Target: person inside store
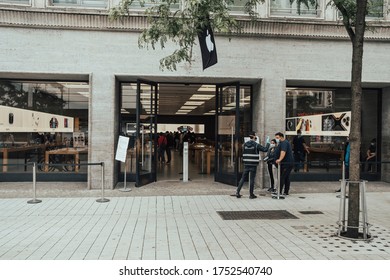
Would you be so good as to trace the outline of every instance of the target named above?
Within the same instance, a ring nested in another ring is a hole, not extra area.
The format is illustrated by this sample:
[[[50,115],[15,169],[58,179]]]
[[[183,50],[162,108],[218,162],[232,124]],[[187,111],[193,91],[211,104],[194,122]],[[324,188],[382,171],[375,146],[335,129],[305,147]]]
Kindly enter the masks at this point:
[[[254,199],[258,197],[254,194],[254,183],[256,175],[257,168],[259,164],[260,159],[259,154],[261,152],[267,152],[270,146],[269,136],[266,140],[266,146],[263,146],[256,142],[257,137],[256,136],[256,132],[252,131],[249,135],[249,140],[243,144],[243,157],[244,169],[242,177],[238,185],[235,196],[238,198],[242,198],[240,192],[243,185],[246,179],[250,176],[250,181],[249,183],[250,187],[249,192],[250,194],[249,199]]]
[[[280,170],[280,182],[278,182],[280,187],[279,192],[286,196],[289,195],[290,187],[290,174],[292,170],[294,163],[294,159],[291,145],[285,137],[283,133],[279,132],[275,134],[275,138],[278,144],[275,154],[276,162],[279,166]],[[284,193],[283,191],[284,188]]]
[[[275,162],[275,153],[277,145],[276,140],[277,139],[272,139],[270,143],[270,147],[264,160],[267,164],[268,173],[270,178],[270,184],[271,184],[267,191],[270,192],[275,192],[275,174],[274,174],[277,167],[276,163]]]
[[[158,145],[158,161],[162,161],[160,162],[165,163],[165,152],[167,144],[167,139],[164,133],[161,132],[159,135],[157,143]]]
[[[309,148],[308,147],[305,142],[304,138],[303,138],[301,130],[297,130],[297,134],[293,139],[293,151],[295,164],[294,167],[294,172],[299,172],[300,169],[303,169],[304,164],[306,156],[306,154],[310,154]]]
[[[376,161],[376,138],[375,138],[371,140],[369,147],[366,153],[366,157],[365,160],[367,167],[367,171],[370,172],[374,172],[373,167],[374,164],[372,163]]]
[[[171,150],[174,146],[174,136],[172,132],[166,131],[166,135],[167,143],[166,148],[167,160],[166,164],[170,164],[172,156],[171,151]]]

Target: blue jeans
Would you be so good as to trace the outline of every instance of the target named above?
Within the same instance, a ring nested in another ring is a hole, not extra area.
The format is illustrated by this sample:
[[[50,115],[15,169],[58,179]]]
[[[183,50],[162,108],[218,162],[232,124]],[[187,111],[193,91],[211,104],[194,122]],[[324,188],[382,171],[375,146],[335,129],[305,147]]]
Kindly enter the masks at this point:
[[[254,183],[256,175],[257,170],[257,166],[244,166],[244,169],[242,177],[240,181],[239,182],[236,193],[239,194],[243,185],[249,174],[250,174],[250,187],[249,191],[250,195],[254,195]]]

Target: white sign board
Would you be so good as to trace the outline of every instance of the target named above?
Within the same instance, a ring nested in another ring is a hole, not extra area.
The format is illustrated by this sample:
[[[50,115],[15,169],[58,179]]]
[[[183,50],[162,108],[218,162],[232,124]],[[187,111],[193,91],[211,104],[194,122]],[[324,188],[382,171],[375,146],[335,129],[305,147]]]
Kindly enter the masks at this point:
[[[129,141],[129,137],[119,136],[118,145],[117,147],[115,159],[122,162],[126,162],[127,150]]]

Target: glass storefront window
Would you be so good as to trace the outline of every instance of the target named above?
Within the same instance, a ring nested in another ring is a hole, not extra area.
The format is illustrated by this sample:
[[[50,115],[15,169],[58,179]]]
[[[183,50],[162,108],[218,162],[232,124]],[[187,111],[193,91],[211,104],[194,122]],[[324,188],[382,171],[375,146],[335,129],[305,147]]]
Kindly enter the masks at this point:
[[[1,80],[0,85],[0,135],[0,145],[2,169],[2,173],[23,173],[32,167],[25,164],[34,162],[38,163],[38,169],[41,173],[48,174],[52,172],[70,172],[79,174],[87,172],[87,166],[78,164],[88,162],[88,122],[89,88],[88,83],[78,82],[52,82]]]
[[[344,150],[353,120],[351,116],[351,93],[350,89],[338,88],[287,88],[286,93],[286,133],[291,143],[294,143],[294,138],[298,138],[297,133],[300,130],[305,143],[309,148],[309,153],[305,152],[301,160],[300,160],[297,154],[295,158],[296,164],[296,172],[321,173],[325,173],[333,172],[340,175],[341,166],[344,159]],[[361,151],[362,173],[369,172],[368,167],[364,163],[366,156],[366,152],[372,140],[377,139],[378,131],[378,97],[381,91],[375,90],[363,90],[362,115],[362,144]],[[380,168],[376,168],[375,173],[380,172]]]
[[[87,7],[102,8],[106,8],[108,5],[108,1],[106,0],[52,0],[52,5],[55,6],[76,6]]]
[[[247,86],[241,86],[240,89],[240,138],[242,139],[239,139],[240,143],[244,143],[244,137],[247,137],[250,132],[252,129],[252,114],[251,87]],[[239,172],[242,172],[243,170],[242,153],[242,149],[238,149],[239,159]],[[263,145],[264,144],[263,139],[260,139],[260,143]],[[261,135],[259,134],[259,136],[263,136]]]
[[[301,4],[299,8],[296,1],[291,2],[290,0],[271,0],[270,7],[270,14],[276,16],[294,16],[311,17],[315,17],[320,15],[319,5],[319,1],[318,0],[313,4],[309,3],[309,7],[308,8],[305,4]]]

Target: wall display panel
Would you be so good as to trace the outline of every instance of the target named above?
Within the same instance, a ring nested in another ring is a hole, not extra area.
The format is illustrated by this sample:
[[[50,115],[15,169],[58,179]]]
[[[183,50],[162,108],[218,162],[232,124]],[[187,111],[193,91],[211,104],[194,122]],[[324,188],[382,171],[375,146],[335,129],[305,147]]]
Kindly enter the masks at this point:
[[[52,133],[59,132],[73,132],[74,122],[72,117],[29,110],[9,107],[0,105],[0,132],[48,132]]]

